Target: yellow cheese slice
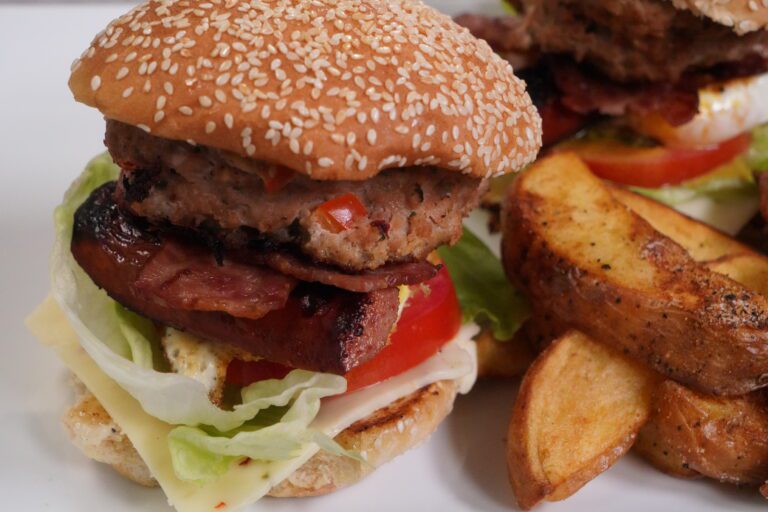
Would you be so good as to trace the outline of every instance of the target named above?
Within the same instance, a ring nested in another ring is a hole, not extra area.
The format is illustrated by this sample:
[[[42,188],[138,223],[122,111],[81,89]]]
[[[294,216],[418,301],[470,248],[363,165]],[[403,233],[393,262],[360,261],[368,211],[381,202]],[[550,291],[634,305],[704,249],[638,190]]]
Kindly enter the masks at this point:
[[[44,343],[55,349],[62,360],[96,397],[110,415],[129,438],[167,496],[169,503],[180,512],[215,512],[225,510],[234,510],[257,500],[267,493],[270,489],[297,469],[318,450],[315,446],[307,447],[301,456],[293,460],[268,463],[258,463],[254,461],[244,466],[234,465],[228,473],[214,482],[201,486],[179,480],[174,473],[166,438],[173,426],[163,422],[145,413],[138,402],[100,370],[79,344],[76,333],[71,328],[65,316],[53,299],[49,297],[27,320],[29,330]]]

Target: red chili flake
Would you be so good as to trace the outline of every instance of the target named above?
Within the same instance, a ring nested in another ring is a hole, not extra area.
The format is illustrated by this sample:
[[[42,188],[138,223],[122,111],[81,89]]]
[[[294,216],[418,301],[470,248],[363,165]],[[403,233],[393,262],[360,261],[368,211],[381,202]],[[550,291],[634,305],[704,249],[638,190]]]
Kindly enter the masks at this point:
[[[227,503],[222,501],[214,507],[215,509],[219,510],[224,508],[228,505],[225,504]]]
[[[243,459],[243,460],[239,462],[239,466],[246,466],[250,463],[252,459],[249,457],[247,457]]]

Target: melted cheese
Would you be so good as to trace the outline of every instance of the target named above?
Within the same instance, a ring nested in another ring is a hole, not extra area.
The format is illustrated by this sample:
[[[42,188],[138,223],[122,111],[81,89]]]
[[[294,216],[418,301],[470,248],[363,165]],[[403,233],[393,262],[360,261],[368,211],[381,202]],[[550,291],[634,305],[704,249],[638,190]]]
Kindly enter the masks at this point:
[[[174,474],[166,440],[168,434],[173,427],[145,413],[140,404],[115,382],[104,374],[80,346],[75,333],[69,325],[63,313],[52,299],[48,298],[27,320],[28,327],[42,342],[54,348],[65,363],[96,397],[129,438],[164,491],[171,505],[181,512],[214,512],[219,504],[225,503],[227,510],[238,509],[260,499],[274,486],[296,470],[317,451],[317,446],[307,446],[299,457],[286,461],[267,463],[253,462],[244,466],[235,465],[226,475],[212,483],[200,486],[179,480]],[[400,397],[407,395],[432,382],[447,379],[461,379],[461,390],[466,393],[474,381],[476,369],[476,356],[471,339],[479,330],[475,325],[463,327],[454,339],[437,354],[417,367],[384,382],[345,396],[337,397],[324,404],[313,426],[327,434],[333,436],[351,424]]]

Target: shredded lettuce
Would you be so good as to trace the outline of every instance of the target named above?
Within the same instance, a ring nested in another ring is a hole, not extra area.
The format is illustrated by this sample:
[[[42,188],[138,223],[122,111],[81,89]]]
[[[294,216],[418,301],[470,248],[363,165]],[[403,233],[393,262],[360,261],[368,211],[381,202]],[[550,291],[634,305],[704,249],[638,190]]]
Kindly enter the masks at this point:
[[[461,240],[452,247],[443,247],[438,250],[440,256],[446,264],[455,287],[465,321],[474,321],[487,324],[491,327],[494,337],[499,340],[510,340],[530,314],[528,304],[509,282],[506,277],[500,261],[478,237],[465,227]]]
[[[700,197],[706,197],[716,202],[721,203],[752,197],[757,194],[757,189],[753,174],[753,168],[747,156],[741,156],[707,174],[674,186],[666,186],[658,188],[651,188],[631,187],[635,191],[671,206],[679,205]]]
[[[343,393],[346,389],[346,380],[339,376],[298,370],[294,370],[284,378],[257,382],[241,390],[241,401],[228,410],[219,408],[209,400],[208,391],[202,383],[182,375],[158,371],[155,329],[150,322],[124,309],[97,287],[76,263],[70,251],[74,212],[95,188],[118,177],[118,169],[105,154],[93,160],[67,193],[54,214],[57,238],[51,259],[52,287],[54,295],[80,338],[81,345],[100,368],[136,399],[147,413],[176,427],[168,438],[174,469],[180,479],[204,482],[222,475],[235,458],[246,456],[263,461],[283,460],[295,456],[301,447],[313,443],[337,453],[349,454],[324,435],[309,428],[319,409],[322,398]]]

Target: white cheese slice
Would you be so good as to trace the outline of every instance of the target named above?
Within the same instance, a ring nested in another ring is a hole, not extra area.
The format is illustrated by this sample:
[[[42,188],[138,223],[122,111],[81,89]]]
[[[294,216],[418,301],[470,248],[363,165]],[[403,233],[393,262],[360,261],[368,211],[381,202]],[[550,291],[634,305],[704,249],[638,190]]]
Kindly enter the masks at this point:
[[[164,491],[171,505],[181,512],[214,512],[218,510],[235,510],[254,502],[266,494],[270,489],[297,469],[317,451],[317,446],[308,446],[299,457],[286,461],[267,463],[252,462],[244,466],[234,465],[228,473],[214,482],[200,486],[179,480],[174,474],[166,439],[173,426],[148,415],[135,400],[114,381],[104,374],[80,346],[76,335],[56,303],[49,297],[27,320],[28,327],[42,342],[54,348],[65,363],[96,397],[129,438]],[[400,397],[405,396],[430,383],[446,379],[462,379],[462,391],[466,392],[474,381],[476,369],[476,356],[471,339],[479,330],[475,325],[462,327],[455,340],[448,344],[437,354],[417,367],[386,381],[351,394],[329,400],[323,406],[313,426],[327,434],[333,436],[351,424]]]

